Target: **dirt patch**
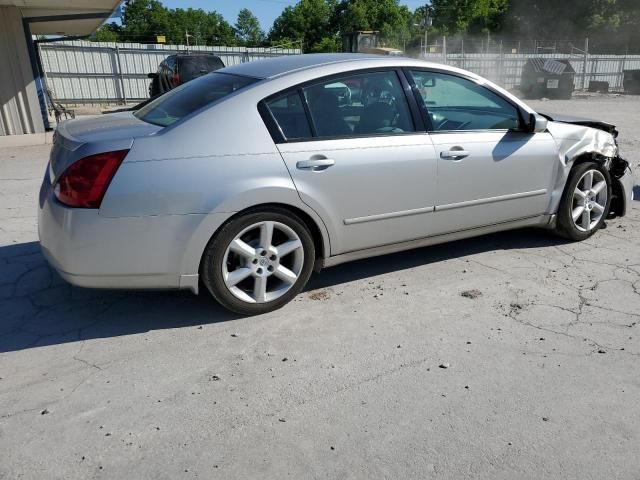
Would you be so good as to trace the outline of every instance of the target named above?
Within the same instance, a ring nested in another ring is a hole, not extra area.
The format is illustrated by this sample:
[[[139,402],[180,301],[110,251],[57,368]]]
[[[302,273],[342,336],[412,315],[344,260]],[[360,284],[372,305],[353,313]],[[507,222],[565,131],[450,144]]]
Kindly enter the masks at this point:
[[[481,296],[482,296],[482,292],[476,289],[472,289],[474,290],[467,290],[460,293],[460,296],[471,299],[475,299]]]
[[[331,296],[329,291],[325,290],[319,290],[321,291],[314,292],[309,295],[309,299],[316,301],[323,301],[328,300]]]

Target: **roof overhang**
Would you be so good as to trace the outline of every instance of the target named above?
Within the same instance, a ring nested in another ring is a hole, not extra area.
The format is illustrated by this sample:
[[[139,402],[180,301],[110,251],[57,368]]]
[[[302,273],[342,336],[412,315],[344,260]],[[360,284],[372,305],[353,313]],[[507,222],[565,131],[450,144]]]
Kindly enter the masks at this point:
[[[122,0],[0,0],[0,6],[14,6],[20,10],[24,19],[29,22],[31,33],[35,35],[89,35],[97,29],[110,17],[120,4]]]

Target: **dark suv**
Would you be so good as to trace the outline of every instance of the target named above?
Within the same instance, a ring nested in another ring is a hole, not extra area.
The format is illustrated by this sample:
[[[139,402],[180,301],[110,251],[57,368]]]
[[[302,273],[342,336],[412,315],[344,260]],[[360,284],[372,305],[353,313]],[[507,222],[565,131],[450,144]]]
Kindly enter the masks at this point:
[[[150,97],[154,97],[172,89],[184,83],[211,72],[226,67],[221,59],[216,55],[205,53],[192,53],[190,54],[179,54],[171,55],[161,62],[156,73],[149,73],[148,76],[152,81],[149,86],[149,91]]]

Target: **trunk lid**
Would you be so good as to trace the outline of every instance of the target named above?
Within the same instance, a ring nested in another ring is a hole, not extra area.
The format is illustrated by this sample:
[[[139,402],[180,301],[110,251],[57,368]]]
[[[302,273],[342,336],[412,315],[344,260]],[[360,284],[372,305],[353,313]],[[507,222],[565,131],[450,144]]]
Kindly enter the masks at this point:
[[[163,127],[145,122],[135,117],[132,112],[122,112],[91,117],[64,121],[58,125],[54,134],[54,141],[50,156],[49,169],[49,175],[51,183],[55,183],[60,174],[66,170],[70,165],[81,158],[97,153],[131,148],[135,138],[152,135],[160,131]]]

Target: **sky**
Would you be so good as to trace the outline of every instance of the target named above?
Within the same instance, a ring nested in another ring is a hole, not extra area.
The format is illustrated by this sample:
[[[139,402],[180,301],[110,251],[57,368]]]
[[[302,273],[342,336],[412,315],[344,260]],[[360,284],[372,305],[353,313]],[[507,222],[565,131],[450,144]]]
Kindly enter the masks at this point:
[[[275,19],[283,9],[296,4],[297,0],[161,0],[164,5],[171,8],[200,8],[206,11],[215,10],[224,16],[228,23],[235,24],[238,12],[243,8],[247,8],[253,12],[258,18],[263,30],[268,31]],[[412,10],[426,3],[424,0],[401,0],[400,3],[406,5]]]

